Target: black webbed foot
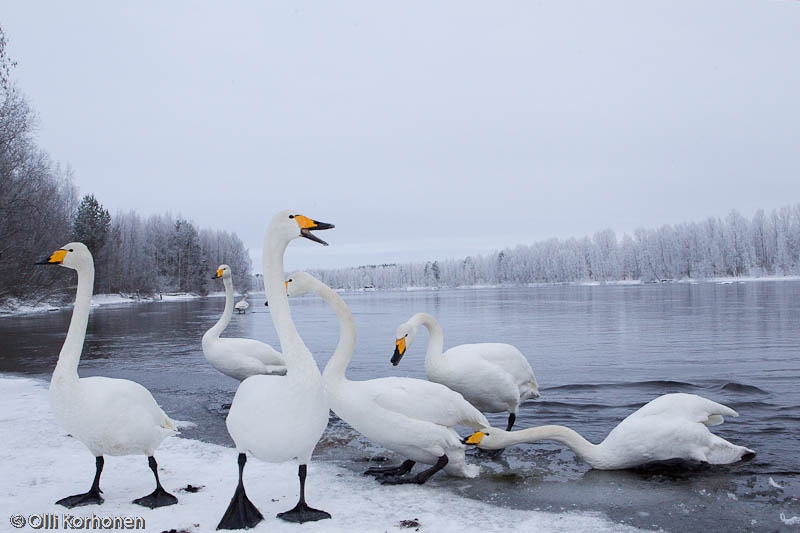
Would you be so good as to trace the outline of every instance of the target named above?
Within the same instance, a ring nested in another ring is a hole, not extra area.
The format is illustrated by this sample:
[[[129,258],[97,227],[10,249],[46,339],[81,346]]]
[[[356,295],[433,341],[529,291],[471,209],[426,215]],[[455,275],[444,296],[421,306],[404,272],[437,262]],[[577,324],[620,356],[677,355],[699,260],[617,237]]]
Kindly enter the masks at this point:
[[[100,493],[103,492],[98,489],[92,489],[86,493],[66,497],[59,500],[55,503],[70,509],[76,507],[95,504],[98,505],[102,504],[104,500]]]
[[[177,497],[167,492],[161,487],[159,486],[149,495],[136,499],[132,503],[150,508],[152,509],[176,504],[178,501]]]
[[[326,519],[330,519],[331,515],[325,511],[312,508],[303,502],[299,502],[294,508],[288,511],[277,514],[276,517],[289,522],[301,523]]]

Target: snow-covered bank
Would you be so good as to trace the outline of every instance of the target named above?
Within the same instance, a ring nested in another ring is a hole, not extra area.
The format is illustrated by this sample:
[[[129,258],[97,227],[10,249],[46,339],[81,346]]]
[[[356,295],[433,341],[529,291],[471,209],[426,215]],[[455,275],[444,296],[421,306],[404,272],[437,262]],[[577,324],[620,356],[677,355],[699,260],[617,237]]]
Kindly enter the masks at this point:
[[[132,504],[132,500],[151,492],[154,480],[143,456],[107,457],[101,483],[106,503],[69,510],[53,504],[59,498],[88,490],[94,471],[94,460],[82,444],[64,433],[52,416],[47,398],[47,384],[37,380],[0,375],[0,393],[4,400],[0,409],[0,419],[4,436],[0,451],[4,475],[0,477],[0,505],[8,515],[0,518],[4,529],[10,529],[8,521],[12,515],[37,516],[53,513],[63,521],[64,514],[82,517],[143,517],[148,531],[213,531],[229,501],[237,481],[236,453],[234,449],[176,437],[167,439],[156,452],[162,484],[180,499],[176,506],[152,510]],[[309,504],[330,511],[334,519],[301,525],[284,523],[274,515],[295,505],[298,487],[296,463],[272,465],[251,459],[244,474],[248,495],[266,517],[255,531],[352,532],[417,531],[438,532],[477,530],[484,532],[517,531],[634,531],[595,514],[577,513],[560,514],[506,509],[447,493],[430,486],[383,486],[371,479],[320,461],[311,462],[307,486]],[[196,492],[184,491],[189,485],[201,489]],[[32,529],[29,525],[17,530]]]
[[[147,297],[125,296],[117,294],[101,294],[92,296],[92,307],[159,301],[181,301],[201,298],[201,296],[195,294],[181,293],[165,293],[151,297]],[[14,300],[8,300],[0,310],[0,316],[21,315],[54,311],[59,311],[61,307],[49,303],[29,304]],[[62,307],[72,307],[70,304]]]

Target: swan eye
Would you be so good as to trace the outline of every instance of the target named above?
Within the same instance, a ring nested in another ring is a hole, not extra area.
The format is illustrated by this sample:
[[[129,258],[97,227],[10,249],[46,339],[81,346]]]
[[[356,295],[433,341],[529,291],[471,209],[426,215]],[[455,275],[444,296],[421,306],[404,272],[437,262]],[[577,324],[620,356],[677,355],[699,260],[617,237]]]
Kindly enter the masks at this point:
[[[290,220],[291,219],[294,219],[295,217],[295,215],[289,215]]]
[[[408,337],[408,333],[407,332],[404,336],[404,338]]]
[[[289,279],[288,281],[289,283],[293,282],[293,279]]]
[[[69,252],[74,252],[74,249],[68,249]]]

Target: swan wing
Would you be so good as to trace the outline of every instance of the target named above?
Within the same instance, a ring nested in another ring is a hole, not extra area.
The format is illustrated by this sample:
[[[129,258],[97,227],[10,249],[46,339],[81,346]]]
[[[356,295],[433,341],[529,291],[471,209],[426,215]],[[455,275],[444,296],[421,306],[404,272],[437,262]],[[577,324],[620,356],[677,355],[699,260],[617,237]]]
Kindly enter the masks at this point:
[[[412,378],[390,377],[365,381],[372,392],[372,401],[383,409],[402,414],[411,418],[450,427],[458,425],[464,425],[474,428],[488,427],[489,423],[484,415],[464,399],[462,395],[440,384]]]
[[[529,362],[519,349],[512,345],[503,343],[477,343],[456,346],[446,351],[442,356],[452,365],[465,368],[481,368],[485,371],[504,374],[523,392],[523,388],[530,393],[526,397],[539,397],[538,386],[532,367]]]
[[[660,396],[647,404],[631,415],[631,417],[648,416],[662,416],[694,422],[709,426],[714,426],[723,423],[725,416],[738,417],[738,413],[733,409],[698,395],[683,393],[673,393]]]

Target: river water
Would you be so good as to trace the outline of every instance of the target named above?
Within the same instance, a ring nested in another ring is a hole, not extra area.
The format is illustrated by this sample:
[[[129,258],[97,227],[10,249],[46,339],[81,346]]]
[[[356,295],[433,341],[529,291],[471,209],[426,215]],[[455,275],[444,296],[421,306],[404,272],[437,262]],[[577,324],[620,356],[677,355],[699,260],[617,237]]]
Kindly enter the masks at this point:
[[[712,429],[719,436],[757,451],[753,461],[726,466],[609,472],[591,470],[560,444],[541,443],[510,448],[495,458],[472,452],[470,460],[483,466],[481,477],[467,481],[438,474],[428,484],[504,507],[555,511],[566,510],[600,511],[615,521],[643,528],[671,531],[797,531],[790,518],[800,515],[799,439],[800,433],[800,281],[764,281],[723,283],[581,286],[348,293],[342,294],[355,317],[359,340],[347,377],[361,379],[395,375],[425,378],[423,364],[427,335],[423,329],[398,368],[390,365],[396,327],[418,310],[437,316],[445,332],[445,347],[470,342],[508,342],[520,348],[532,362],[543,397],[523,405],[515,429],[544,424],[566,424],[597,443],[623,418],[654,397],[669,392],[697,393],[734,408],[741,414]],[[96,307],[91,315],[80,371],[82,376],[103,375],[133,379],[148,387],[170,417],[197,424],[182,431],[182,436],[232,446],[224,425],[225,407],[231,400],[238,382],[216,372],[203,358],[200,337],[218,319],[224,300],[214,297],[196,300]],[[50,378],[72,312],[68,309],[44,314],[0,318],[0,372]],[[328,430],[315,451],[316,460],[332,461],[358,473],[376,462],[401,460],[361,437],[333,415]],[[322,368],[338,340],[338,327],[332,311],[320,300],[310,296],[291,300],[294,321]],[[255,338],[279,346],[263,296],[251,298],[250,313],[235,316],[225,335]],[[507,414],[488,415],[493,424],[504,428]]]

